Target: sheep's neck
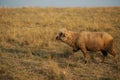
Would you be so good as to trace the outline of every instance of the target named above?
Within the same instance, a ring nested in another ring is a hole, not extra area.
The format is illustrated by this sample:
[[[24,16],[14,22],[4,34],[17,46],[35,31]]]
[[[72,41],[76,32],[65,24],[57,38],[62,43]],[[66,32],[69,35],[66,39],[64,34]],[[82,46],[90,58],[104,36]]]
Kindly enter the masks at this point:
[[[72,33],[70,37],[68,37],[66,43],[72,47],[75,47],[75,42],[77,37],[77,33]]]

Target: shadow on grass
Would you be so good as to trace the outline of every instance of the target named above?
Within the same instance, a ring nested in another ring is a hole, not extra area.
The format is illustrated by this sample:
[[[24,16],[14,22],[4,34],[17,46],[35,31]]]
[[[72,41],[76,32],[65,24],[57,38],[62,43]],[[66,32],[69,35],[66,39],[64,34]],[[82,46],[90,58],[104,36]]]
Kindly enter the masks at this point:
[[[16,53],[27,53],[27,51],[23,50],[15,49],[9,48],[5,48],[1,46],[0,45],[0,50],[1,52],[5,52]]]
[[[32,55],[39,56],[43,58],[53,58],[51,59],[58,58],[68,58],[69,54],[70,53],[64,52],[56,52],[42,49],[40,50],[32,51]]]
[[[14,48],[16,49],[10,48],[5,48],[2,46],[0,46],[0,52],[9,53],[7,52],[12,53],[27,53],[31,52],[32,54],[32,55],[41,57],[42,58],[51,58],[49,57],[54,58],[67,58],[69,56],[69,52],[57,52],[51,51],[46,49],[34,50],[29,51],[28,49],[20,49]]]

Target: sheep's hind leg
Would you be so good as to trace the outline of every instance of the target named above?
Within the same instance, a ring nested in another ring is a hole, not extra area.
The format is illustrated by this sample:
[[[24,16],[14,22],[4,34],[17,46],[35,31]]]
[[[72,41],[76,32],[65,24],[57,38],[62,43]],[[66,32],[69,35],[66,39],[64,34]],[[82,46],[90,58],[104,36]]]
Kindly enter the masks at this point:
[[[116,50],[111,50],[113,51],[109,52],[114,58],[114,60],[117,66],[118,64],[118,57],[115,51]]]
[[[103,63],[104,62],[106,57],[107,57],[108,54],[107,51],[101,51],[103,55],[103,57],[101,63]]]
[[[85,61],[85,65],[88,61],[88,57],[89,57],[87,53],[87,50],[85,49],[81,49],[82,52],[84,56]]]

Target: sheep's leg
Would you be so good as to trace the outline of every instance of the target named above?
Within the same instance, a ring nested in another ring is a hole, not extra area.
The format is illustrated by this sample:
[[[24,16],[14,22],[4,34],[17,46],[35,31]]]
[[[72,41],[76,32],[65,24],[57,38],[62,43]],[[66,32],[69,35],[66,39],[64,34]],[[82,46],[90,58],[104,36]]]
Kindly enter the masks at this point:
[[[113,51],[109,52],[114,58],[115,63],[118,64],[118,56],[116,54],[115,50],[111,50]]]
[[[82,51],[82,52],[84,56],[85,64],[88,62],[88,56],[87,51],[85,48],[80,50]]]
[[[73,50],[71,54],[70,53],[68,57],[70,60],[71,56],[72,54],[73,56],[75,52],[79,51],[79,49],[75,48],[73,48]]]
[[[103,59],[102,59],[101,63],[103,63],[108,54],[106,51],[101,51],[103,55]]]

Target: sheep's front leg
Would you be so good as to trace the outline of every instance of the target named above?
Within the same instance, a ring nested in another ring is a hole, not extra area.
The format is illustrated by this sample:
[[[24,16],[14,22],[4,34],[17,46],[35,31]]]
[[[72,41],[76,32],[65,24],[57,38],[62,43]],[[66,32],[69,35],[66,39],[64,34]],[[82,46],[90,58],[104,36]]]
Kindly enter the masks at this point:
[[[73,54],[79,50],[80,49],[74,48],[73,49],[73,50],[71,54],[70,53],[68,58],[70,59],[72,55],[75,55]]]
[[[77,52],[79,49],[80,48],[74,47],[73,50],[73,52]]]

